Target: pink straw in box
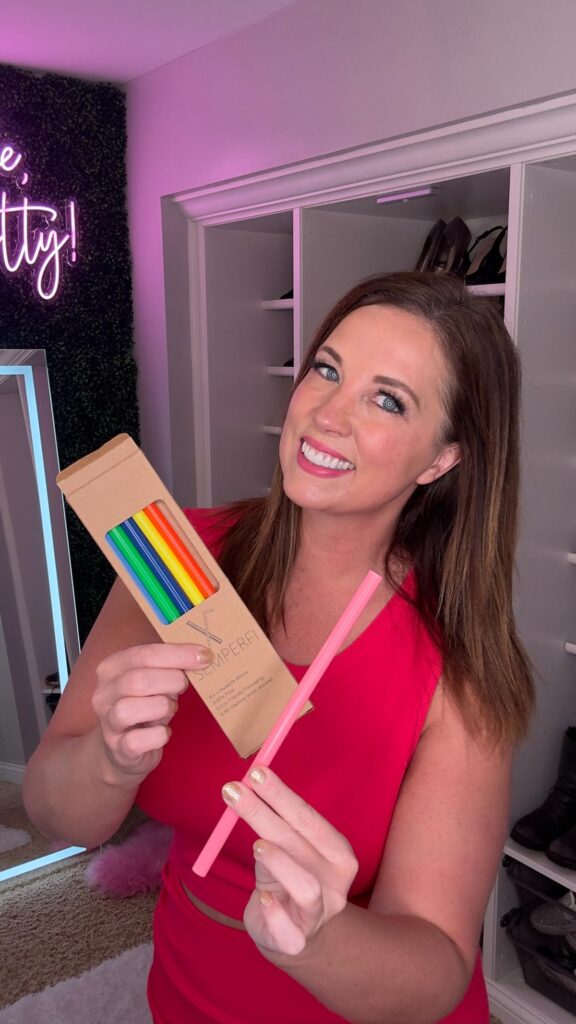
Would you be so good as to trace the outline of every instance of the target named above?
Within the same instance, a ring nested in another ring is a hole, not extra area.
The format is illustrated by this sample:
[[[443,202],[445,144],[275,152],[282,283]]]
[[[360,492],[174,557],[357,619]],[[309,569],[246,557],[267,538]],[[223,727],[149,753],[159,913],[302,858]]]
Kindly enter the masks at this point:
[[[315,687],[383,578],[377,573],[371,570],[366,576],[315,658],[304,675],[298,687],[274,725],[264,743],[256,755],[242,781],[252,789],[248,774],[255,764],[268,766],[311,695]],[[193,871],[200,876],[206,876],[238,819],[238,815],[231,807],[227,807],[192,867]]]

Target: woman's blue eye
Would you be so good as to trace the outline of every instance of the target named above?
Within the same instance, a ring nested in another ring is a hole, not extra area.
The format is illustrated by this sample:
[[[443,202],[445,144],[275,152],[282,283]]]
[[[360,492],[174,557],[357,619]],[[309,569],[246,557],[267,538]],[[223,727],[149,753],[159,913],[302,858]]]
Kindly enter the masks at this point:
[[[396,398],[391,394],[387,392],[380,392],[378,396],[378,400],[377,404],[385,411],[395,414],[403,414],[405,411],[405,407],[402,401]]]
[[[329,364],[317,360],[313,365],[313,369],[326,379],[335,382],[339,379],[337,370]]]

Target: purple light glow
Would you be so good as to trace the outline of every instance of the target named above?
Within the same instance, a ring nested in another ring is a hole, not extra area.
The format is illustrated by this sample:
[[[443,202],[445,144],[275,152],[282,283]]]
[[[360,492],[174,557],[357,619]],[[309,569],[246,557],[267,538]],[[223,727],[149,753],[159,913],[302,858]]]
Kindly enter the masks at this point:
[[[405,202],[413,199],[432,195],[435,191],[430,187],[426,187],[419,189],[414,189],[406,191],[391,192],[376,199],[377,204],[381,204],[400,201]]]
[[[0,268],[9,275],[18,273],[27,267],[32,269],[33,282],[37,295],[46,302],[55,298],[59,289],[64,258],[72,266],[78,259],[77,246],[77,212],[74,200],[68,200],[65,205],[64,230],[58,226],[62,219],[57,208],[47,203],[36,202],[21,194],[20,189],[29,182],[29,173],[22,167],[23,155],[10,143],[0,143],[0,174],[12,177],[19,193],[15,198],[8,190],[0,190]]]

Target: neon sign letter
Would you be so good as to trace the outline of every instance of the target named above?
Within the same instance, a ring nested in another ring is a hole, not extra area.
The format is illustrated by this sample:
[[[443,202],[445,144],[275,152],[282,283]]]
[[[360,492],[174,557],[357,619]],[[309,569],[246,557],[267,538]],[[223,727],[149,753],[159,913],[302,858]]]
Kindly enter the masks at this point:
[[[0,172],[7,174],[12,174],[22,159],[22,154],[18,153],[13,147],[6,143],[0,151]]]
[[[23,166],[24,155],[10,143],[0,143],[0,174],[11,178],[17,187],[16,195],[5,189],[0,191],[0,269],[9,274],[19,273],[27,267],[31,269],[35,290],[40,298],[47,301],[54,299],[60,286],[64,261],[74,265],[77,259],[76,245],[77,235],[77,210],[74,200],[67,200],[63,217],[52,204],[33,201],[20,190],[28,183],[29,177]]]

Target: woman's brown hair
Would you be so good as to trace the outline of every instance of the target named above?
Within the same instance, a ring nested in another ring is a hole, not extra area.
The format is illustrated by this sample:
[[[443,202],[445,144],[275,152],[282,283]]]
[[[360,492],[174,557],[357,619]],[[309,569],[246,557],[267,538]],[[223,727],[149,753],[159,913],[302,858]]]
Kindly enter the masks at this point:
[[[354,310],[369,305],[392,306],[420,317],[434,329],[449,369],[449,385],[444,399],[446,413],[442,443],[459,443],[460,463],[431,484],[417,487],[403,509],[383,565],[390,584],[401,590],[392,570],[392,565],[414,565],[417,582],[416,608],[443,653],[443,681],[473,735],[485,732],[497,741],[518,741],[526,732],[533,703],[533,686],[529,664],[515,629],[512,600],[519,494],[519,436],[520,369],[516,349],[492,300],[471,294],[461,279],[447,274],[399,273],[371,277],[352,288],[327,315],[309,348],[295,383],[295,388],[312,367],[316,353],[340,322]],[[268,497],[231,506],[225,512],[233,521],[219,561],[252,612],[266,631],[282,614],[285,593],[298,543],[300,510],[284,495],[281,470],[277,465]]]

